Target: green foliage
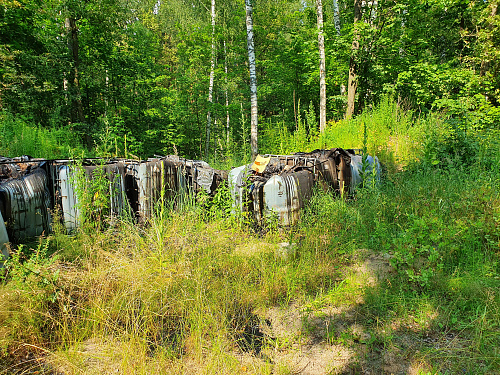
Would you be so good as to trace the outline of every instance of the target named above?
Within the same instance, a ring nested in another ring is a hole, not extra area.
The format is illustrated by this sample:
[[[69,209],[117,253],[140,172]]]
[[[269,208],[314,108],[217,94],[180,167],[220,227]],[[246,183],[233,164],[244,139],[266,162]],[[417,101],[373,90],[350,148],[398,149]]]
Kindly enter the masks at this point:
[[[500,114],[500,110],[494,106],[481,94],[476,94],[473,96],[460,98],[456,100],[450,99],[439,99],[435,101],[435,107],[438,109],[443,110],[456,121],[459,122],[463,130],[469,129],[474,131],[487,129],[489,130],[498,128],[498,122]]]
[[[23,245],[19,246],[4,263],[6,271],[4,276],[4,280],[8,280],[11,285],[22,290],[29,290],[33,288],[38,289],[43,289],[48,287],[55,287],[58,281],[59,271],[52,272],[48,269],[56,262],[57,257],[48,255],[49,245],[50,241],[41,239],[35,251],[32,249],[26,251]],[[53,302],[57,299],[57,287],[51,295],[41,294],[38,297],[42,299],[45,298]]]
[[[233,208],[232,203],[231,191],[226,181],[223,181],[217,190],[213,197],[209,197],[202,193],[197,197],[202,203],[208,219],[214,219],[231,218],[231,212]]]
[[[68,141],[72,148],[80,142],[104,155],[129,155],[143,157],[159,154],[178,153],[191,158],[200,158],[205,142],[207,111],[211,112],[213,125],[208,162],[248,155],[249,122],[248,80],[244,7],[240,0],[217,4],[215,31],[216,62],[213,104],[207,101],[212,45],[212,26],[207,4],[197,3],[187,8],[181,0],[158,4],[153,1],[127,3],[120,0],[62,1],[31,1],[7,1],[2,9],[3,20],[0,24],[0,82],[3,87],[0,107],[34,128],[77,135]],[[495,38],[499,21],[494,5],[483,2],[407,3],[382,2],[376,6],[362,6],[362,21],[353,26],[353,3],[339,1],[341,33],[335,29],[331,6],[324,6],[327,92],[327,118],[337,125],[345,113],[347,79],[354,32],[359,35],[361,47],[353,58],[358,67],[358,114],[386,100],[387,94],[424,115],[433,108],[468,123],[468,127],[484,129],[498,126],[498,44]],[[257,46],[261,143],[266,152],[302,151],[316,134],[319,97],[317,88],[319,80],[316,15],[314,2],[263,0],[254,9],[255,37]],[[322,138],[318,145],[347,143],[341,137],[334,141]],[[5,144],[17,139],[9,132]],[[293,144],[287,143],[289,133],[294,133]],[[300,110],[300,102],[308,104],[307,111]],[[71,21],[78,33],[71,34]],[[349,129],[359,139],[359,132]]]
[[[62,295],[60,271],[57,267],[57,256],[49,255],[49,239],[41,239],[35,250],[21,245],[11,253],[10,258],[5,262],[0,289],[4,297],[1,303],[2,309],[1,316],[3,324],[9,327],[0,341],[0,347],[4,355],[12,342],[28,341],[35,337],[40,337],[46,334],[52,339],[57,335],[52,318],[52,314]]]
[[[91,232],[96,230],[101,231],[107,227],[107,221],[109,214],[110,206],[110,201],[109,197],[110,191],[110,183],[104,170],[104,165],[99,165],[92,168],[78,164],[75,167],[75,172],[73,176],[73,183],[75,187],[75,191],[78,198],[76,206],[79,214],[78,220],[80,228],[85,232]]]
[[[40,158],[68,158],[66,157],[89,155],[88,151],[84,150],[79,140],[75,135],[70,126],[65,127],[48,129],[36,125],[31,121],[21,116],[16,116],[5,111],[0,114],[0,155],[12,157],[23,155],[27,155]]]
[[[470,271],[481,268],[480,264],[489,263],[494,255],[490,252],[498,239],[494,223],[490,218],[496,215],[493,206],[498,198],[497,185],[483,185],[492,177],[474,173],[463,173],[468,169],[456,166],[446,171],[436,172],[430,165],[420,172],[413,170],[401,174],[394,182],[394,187],[388,186],[383,194],[374,199],[365,193],[359,197],[360,205],[367,208],[373,206],[363,214],[368,245],[393,254],[392,261],[394,265],[401,273],[403,278],[416,286],[427,287],[438,280],[438,276],[444,269],[450,275],[457,268]],[[496,238],[490,242],[491,235]]]
[[[454,130],[441,139],[431,135],[425,143],[422,158],[420,161],[422,168],[428,168],[428,165],[432,165],[446,168],[446,167],[462,165],[473,165],[477,160],[479,149],[473,138],[466,135],[467,134],[458,130]]]

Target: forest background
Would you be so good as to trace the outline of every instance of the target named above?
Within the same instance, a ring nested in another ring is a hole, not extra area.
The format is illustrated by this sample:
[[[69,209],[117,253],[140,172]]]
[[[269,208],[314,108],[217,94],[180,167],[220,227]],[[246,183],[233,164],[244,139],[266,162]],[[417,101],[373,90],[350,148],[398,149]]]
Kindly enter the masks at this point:
[[[1,152],[34,153],[41,157],[66,156],[80,147],[91,151],[97,145],[110,155],[135,155],[139,157],[175,153],[192,158],[216,159],[248,157],[250,130],[250,97],[244,1],[229,0],[215,4],[213,17],[209,1],[60,0],[34,1],[2,0],[0,10],[0,101],[2,132],[0,147]],[[326,62],[326,117],[330,127],[346,116],[349,67],[356,66],[357,82],[355,114],[378,103],[382,97],[388,96],[416,118],[433,111],[473,129],[499,128],[499,19],[496,2],[454,0],[349,2],[333,0],[323,3]],[[316,1],[260,0],[253,3],[254,33],[257,69],[260,146],[263,152],[294,152],[279,137],[299,130],[308,141],[318,134],[320,70],[318,48],[318,23]],[[27,149],[22,139],[36,136],[33,143],[53,149],[45,155]],[[213,60],[213,93],[209,101]],[[359,48],[353,48],[353,35],[359,43]],[[48,130],[53,132],[48,138],[41,135]]]

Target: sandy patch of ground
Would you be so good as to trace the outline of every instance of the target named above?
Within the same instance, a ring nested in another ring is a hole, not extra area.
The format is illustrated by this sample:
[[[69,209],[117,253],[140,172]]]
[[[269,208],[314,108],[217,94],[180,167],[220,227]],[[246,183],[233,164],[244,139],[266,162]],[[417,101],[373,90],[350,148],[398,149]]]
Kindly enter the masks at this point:
[[[271,365],[271,374],[292,374],[315,375],[338,374],[373,374],[416,375],[430,370],[426,363],[419,354],[419,350],[423,348],[432,349],[466,347],[466,343],[455,334],[442,335],[434,338],[422,335],[423,326],[413,327],[411,323],[394,322],[386,326],[374,327],[373,322],[368,322],[362,311],[364,300],[364,294],[360,293],[351,304],[339,306],[326,304],[317,309],[305,308],[296,304],[282,308],[274,307],[257,313],[263,323],[260,326],[266,340],[261,352],[257,356],[246,353],[239,353],[239,359],[244,369],[262,369],[265,363]],[[390,277],[394,270],[390,262],[391,254],[374,254],[361,250],[360,255],[346,271],[346,279],[349,279],[354,290],[375,287],[379,283]]]

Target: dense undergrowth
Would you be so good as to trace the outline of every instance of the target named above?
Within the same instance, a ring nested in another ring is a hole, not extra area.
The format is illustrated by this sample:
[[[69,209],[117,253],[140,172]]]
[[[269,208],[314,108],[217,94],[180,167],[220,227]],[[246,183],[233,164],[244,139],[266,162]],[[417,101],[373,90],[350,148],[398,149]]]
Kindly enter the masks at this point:
[[[36,125],[27,119],[20,117],[16,117],[7,112],[3,111],[0,114],[0,156],[13,157],[24,155],[28,155],[32,157],[52,159],[53,158],[64,158],[88,156],[92,154],[80,144],[80,138],[70,126],[64,127],[47,129]]]
[[[340,367],[332,365],[326,373],[386,373],[387,353],[395,356],[399,373],[494,374],[500,367],[500,184],[498,130],[469,128],[467,123],[453,122],[438,115],[417,119],[390,101],[350,122],[331,123],[324,135],[304,141],[296,133],[272,137],[277,143],[267,143],[265,152],[286,153],[323,147],[364,147],[381,158],[385,167],[381,184],[362,187],[352,199],[342,199],[318,188],[296,227],[284,229],[272,224],[264,229],[229,214],[231,206],[224,188],[214,200],[201,205],[186,202],[179,211],[159,207],[157,216],[147,225],[139,228],[126,219],[97,231],[92,226],[69,238],[60,228],[37,244],[14,249],[0,288],[0,367],[4,373],[125,373],[290,374],[298,371],[295,363],[280,358],[277,353],[294,351],[303,343],[322,345],[331,351],[348,350],[349,356]],[[268,310],[299,311],[300,334],[294,336],[262,334],[268,322]],[[366,259],[381,257],[390,265],[377,282],[363,284],[352,270]],[[312,324],[319,319],[327,325],[325,330]],[[301,137],[309,137],[308,130]]]

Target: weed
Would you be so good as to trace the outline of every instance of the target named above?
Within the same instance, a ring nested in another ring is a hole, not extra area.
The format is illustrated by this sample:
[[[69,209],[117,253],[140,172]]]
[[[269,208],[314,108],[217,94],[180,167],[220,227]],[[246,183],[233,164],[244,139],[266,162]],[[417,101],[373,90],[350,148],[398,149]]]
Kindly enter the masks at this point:
[[[24,246],[20,245],[4,263],[7,273],[3,276],[10,282],[12,286],[23,286],[22,290],[30,283],[40,288],[50,285],[55,286],[58,280],[59,271],[52,273],[48,270],[58,258],[54,256],[48,257],[49,241],[41,239],[36,249],[28,252],[24,251]],[[48,299],[53,303],[57,298],[57,287]],[[46,298],[46,295],[40,295],[40,298]]]
[[[110,183],[104,170],[104,165],[93,167],[85,166],[80,163],[75,165],[74,169],[75,171],[72,182],[75,187],[77,198],[77,209],[79,213],[79,224],[83,231],[92,231],[96,230],[100,231],[106,228],[106,221],[109,215],[110,209],[109,203],[110,189]]]

